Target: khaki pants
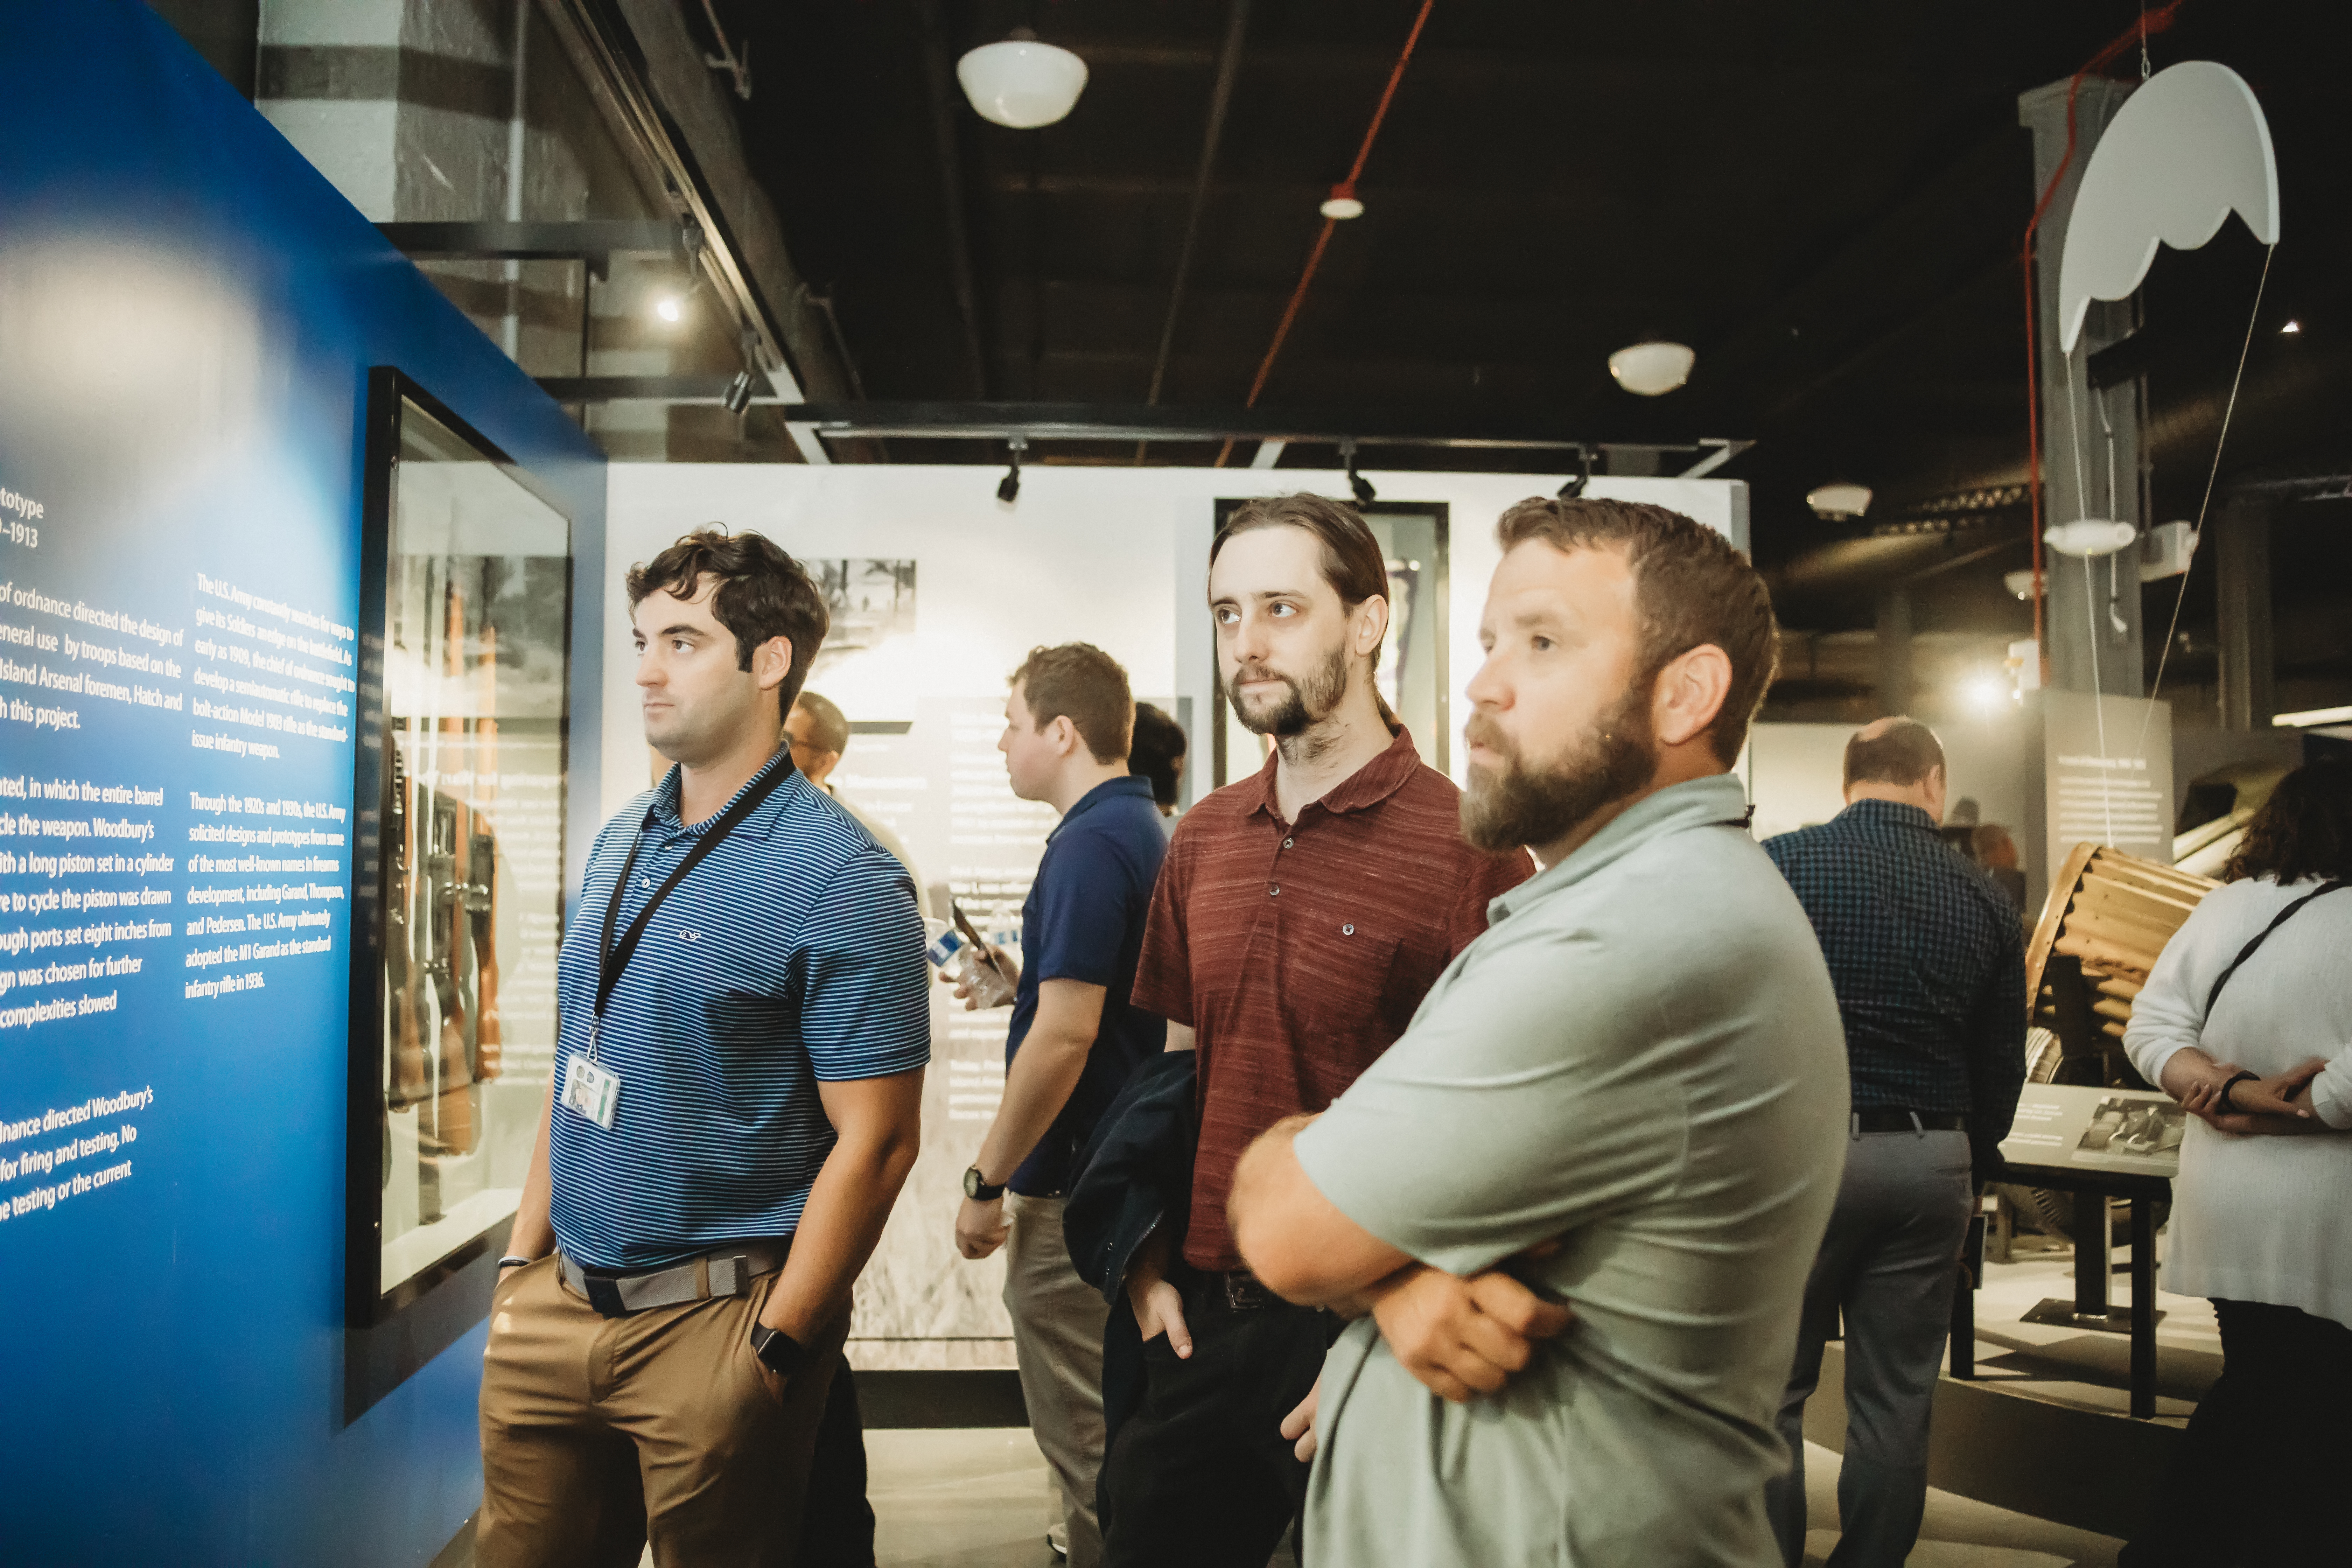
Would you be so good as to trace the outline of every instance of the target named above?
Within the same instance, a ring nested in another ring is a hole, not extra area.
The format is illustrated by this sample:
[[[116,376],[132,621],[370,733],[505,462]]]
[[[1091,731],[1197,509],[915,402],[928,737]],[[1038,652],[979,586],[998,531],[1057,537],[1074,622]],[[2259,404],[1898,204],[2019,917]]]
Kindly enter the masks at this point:
[[[1036,1443],[1054,1474],[1059,1497],[1058,1513],[1068,1529],[1068,1568],[1096,1568],[1103,1554],[1095,1497],[1106,1442],[1101,1394],[1103,1339],[1108,1309],[1103,1298],[1075,1273],[1063,1236],[1063,1200],[1008,1195],[1009,1231],[1004,1300],[1012,1318],[1021,1386]]]
[[[659,1568],[791,1568],[800,1531],[811,1453],[847,1326],[846,1316],[807,1346],[803,1368],[775,1394],[747,1338],[776,1277],[760,1278],[748,1297],[718,1299],[607,1320],[562,1283],[551,1257],[515,1270],[494,1293],[481,1397],[485,1496],[476,1539],[480,1568],[634,1568],[648,1538]]]

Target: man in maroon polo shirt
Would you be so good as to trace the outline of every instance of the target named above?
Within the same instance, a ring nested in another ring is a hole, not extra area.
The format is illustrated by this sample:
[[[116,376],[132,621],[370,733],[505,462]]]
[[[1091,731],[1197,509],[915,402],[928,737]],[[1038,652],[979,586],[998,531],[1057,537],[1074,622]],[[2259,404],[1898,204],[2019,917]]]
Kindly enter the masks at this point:
[[[1105,1464],[1107,1562],[1111,1567],[1262,1568],[1302,1502],[1307,1470],[1278,1427],[1314,1386],[1339,1319],[1274,1298],[1244,1270],[1226,1225],[1226,1202],[1237,1160],[1253,1140],[1284,1117],[1321,1111],[1403,1032],[1427,990],[1455,954],[1485,929],[1487,901],[1532,874],[1526,855],[1476,852],[1460,838],[1456,786],[1425,764],[1376,692],[1373,677],[1388,619],[1386,564],[1378,542],[1354,510],[1320,497],[1299,495],[1244,504],[1212,545],[1210,591],[1223,688],[1244,725],[1276,742],[1265,769],[1205,798],[1180,821],[1156,888],[1133,1002],[1169,1019],[1169,1049],[1197,1048],[1200,1133],[1180,1256],[1171,1256],[1165,1227],[1139,1253],[1127,1284],[1144,1342],[1147,1388],[1140,1408],[1121,1426]]]

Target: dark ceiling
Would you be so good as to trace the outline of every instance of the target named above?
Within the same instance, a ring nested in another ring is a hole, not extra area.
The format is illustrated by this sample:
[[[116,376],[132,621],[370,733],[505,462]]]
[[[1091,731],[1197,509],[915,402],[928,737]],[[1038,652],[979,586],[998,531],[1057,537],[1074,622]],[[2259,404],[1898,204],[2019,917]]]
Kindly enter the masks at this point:
[[[1802,493],[1833,476],[1875,486],[1874,526],[1943,496],[2023,479],[2027,418],[2020,242],[2036,195],[2018,93],[2067,75],[2140,14],[2128,0],[2053,0],[1938,6],[1827,0],[1801,6],[1679,0],[1629,5],[1532,0],[1438,0],[1363,176],[1364,217],[1341,226],[1263,397],[1265,406],[1336,409],[1464,432],[1540,425],[1568,438],[1634,443],[1729,435],[1760,443],[1723,472],[1752,480],[1758,558],[1774,567],[1859,531],[1812,517]],[[1230,0],[838,0],[810,5],[716,0],[721,26],[751,40],[753,95],[740,106],[746,143],[803,273],[830,293],[868,397],[1142,402],[1151,382],[1191,199]],[[1418,7],[1416,0],[1255,0],[1165,379],[1166,404],[1239,407],[1319,228],[1317,203],[1347,169]],[[2245,74],[2266,106],[2279,150],[2284,228],[2225,467],[2329,451],[2352,375],[2352,315],[2339,275],[2352,194],[2340,8],[2191,0],[2151,46],[2154,65],[2216,58]],[[2262,255],[2236,223],[2201,253],[2162,256],[2147,292],[2152,458],[2159,517],[2194,515]],[[1067,121],[1031,133],[988,126],[952,90],[952,59],[1020,25],[1083,56],[1092,80]],[[1653,334],[1690,342],[1699,356],[1688,387],[1656,400],[1616,389],[1604,366],[1612,350]],[[1991,631],[2009,625],[1997,574],[2023,563],[2028,525],[2012,509],[2012,550],[1947,576],[1945,617]],[[1814,626],[1866,623],[1871,595],[1853,583],[1790,606]],[[1495,466],[1493,453],[1381,452],[1381,467]],[[1001,461],[981,447],[893,442],[898,459]],[[1213,447],[1152,447],[1152,461],[1206,462]],[[1069,447],[1066,460],[1132,460],[1132,449]],[[1290,452],[1286,464],[1327,466],[1329,450]]]

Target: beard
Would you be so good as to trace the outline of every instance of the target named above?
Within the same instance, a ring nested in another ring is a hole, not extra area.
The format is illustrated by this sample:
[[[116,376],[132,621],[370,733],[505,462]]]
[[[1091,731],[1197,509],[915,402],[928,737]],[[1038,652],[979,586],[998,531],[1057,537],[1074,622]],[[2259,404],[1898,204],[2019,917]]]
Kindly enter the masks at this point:
[[[1459,809],[1461,831],[1472,847],[1491,853],[1556,843],[1601,809],[1643,789],[1654,775],[1658,758],[1649,724],[1646,685],[1629,693],[1549,769],[1528,768],[1519,749],[1484,713],[1475,713],[1465,726],[1465,739],[1504,754],[1506,764],[1497,770],[1471,765]]]
[[[1285,739],[1298,737],[1336,710],[1347,689],[1348,660],[1343,642],[1332,647],[1326,657],[1302,679],[1263,667],[1244,667],[1226,679],[1226,696],[1244,726],[1254,733]],[[1242,679],[1279,679],[1286,689],[1276,697],[1260,700],[1254,709],[1235,689]]]

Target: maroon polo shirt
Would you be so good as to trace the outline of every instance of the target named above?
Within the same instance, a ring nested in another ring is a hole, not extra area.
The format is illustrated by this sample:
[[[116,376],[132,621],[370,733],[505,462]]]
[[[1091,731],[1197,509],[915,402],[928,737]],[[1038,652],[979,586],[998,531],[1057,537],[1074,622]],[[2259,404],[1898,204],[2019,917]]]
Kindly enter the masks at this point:
[[[1184,1259],[1213,1271],[1241,1267],[1225,1219],[1234,1166],[1250,1142],[1283,1117],[1322,1111],[1404,1031],[1427,991],[1454,955],[1485,930],[1488,900],[1533,874],[1523,851],[1497,857],[1474,850],[1459,837],[1457,787],[1421,761],[1409,734],[1399,727],[1389,748],[1286,825],[1277,813],[1275,758],[1255,776],[1212,793],[1181,818],[1157,884],[1132,995],[1134,1004],[1197,1032],[1200,1127]]]

